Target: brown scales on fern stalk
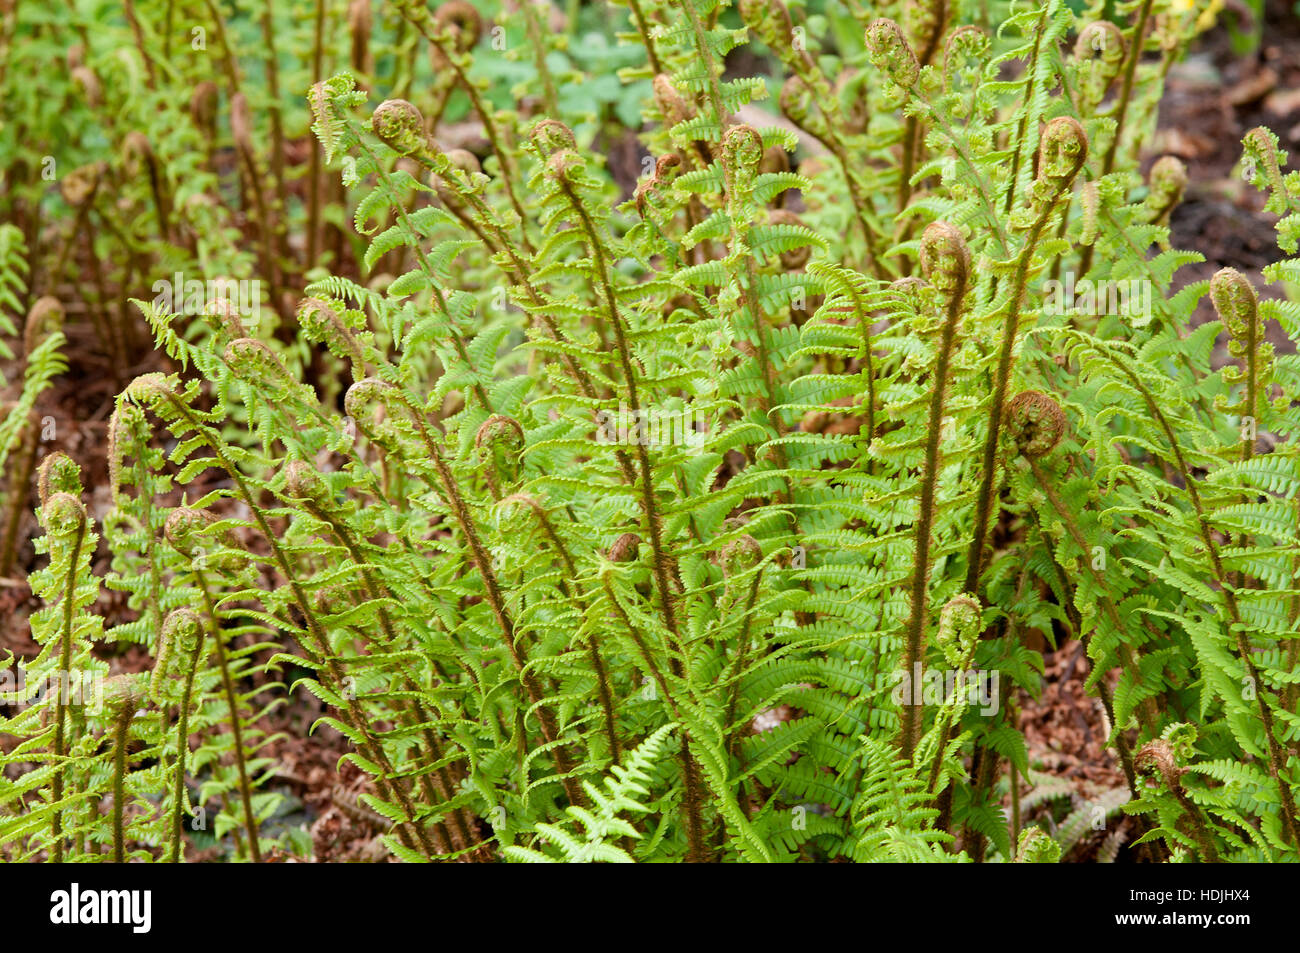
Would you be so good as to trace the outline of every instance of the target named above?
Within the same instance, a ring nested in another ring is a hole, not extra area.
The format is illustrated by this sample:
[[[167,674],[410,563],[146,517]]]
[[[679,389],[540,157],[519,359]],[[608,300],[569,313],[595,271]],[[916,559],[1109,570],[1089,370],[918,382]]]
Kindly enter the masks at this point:
[[[920,736],[920,704],[911,696],[919,686],[924,657],[932,535],[941,460],[941,446],[945,403],[950,383],[950,366],[963,315],[970,268],[970,254],[961,231],[947,222],[934,222],[925,229],[920,244],[920,265],[922,273],[938,293],[943,309],[942,325],[930,382],[931,391],[926,426],[917,520],[914,529],[914,561],[909,588],[909,610],[903,659],[903,677],[914,687],[903,707],[900,743],[902,755],[910,760]]]
[[[186,773],[189,750],[189,723],[194,685],[203,638],[203,625],[197,613],[187,608],[173,610],[164,620],[160,635],[159,647],[150,681],[150,694],[162,704],[167,697],[167,682],[179,668],[183,684],[178,707],[175,749],[175,775],[172,790],[172,802],[168,809],[171,816],[167,857],[169,862],[175,863],[183,860],[183,837]],[[172,536],[178,538],[182,536],[173,523]],[[250,844],[256,844],[256,836],[250,838]]]
[[[391,653],[399,651],[402,641],[390,613],[381,600],[394,601],[392,594],[382,582],[362,551],[360,542],[349,529],[345,518],[337,511],[332,494],[315,468],[301,460],[291,460],[284,468],[285,493],[302,501],[305,509],[328,527],[335,538],[359,569],[367,599],[380,603],[376,610],[383,638],[382,647]],[[426,705],[416,697],[421,680],[402,660],[397,663],[405,684],[403,688],[413,696],[399,704],[406,724],[419,734],[424,749],[419,752],[424,763],[441,764],[444,759],[443,747],[430,725],[432,719]],[[433,826],[443,853],[464,850],[473,844],[470,821],[460,809],[452,812],[453,830],[440,821]],[[459,782],[447,766],[438,767],[433,779],[428,773],[421,774],[417,782],[428,804],[436,804],[450,800]],[[357,600],[351,592],[337,591],[329,595],[337,597],[341,605],[321,608],[329,614],[335,614],[356,604]],[[432,669],[444,680],[448,675],[435,660],[430,659]]]
[[[1138,752],[1135,763],[1138,768],[1158,776],[1166,788],[1177,799],[1193,829],[1195,839],[1201,851],[1203,861],[1210,863],[1219,863],[1219,858],[1212,838],[1207,830],[1205,820],[1201,811],[1184,789],[1181,779],[1186,770],[1178,765],[1172,744],[1164,738],[1156,738],[1146,743]]]
[[[251,859],[256,863],[261,861],[258,827],[253,801],[252,787],[243,738],[243,716],[224,634],[219,622],[217,604],[204,569],[209,567],[219,573],[240,571],[247,563],[232,532],[227,530],[214,539],[231,553],[214,556],[204,551],[206,542],[213,539],[209,529],[217,520],[215,514],[181,506],[170,513],[164,525],[164,537],[173,548],[188,560],[202,599],[203,614],[181,609],[167,616],[160,634],[160,654],[168,654],[167,642],[176,641],[186,662],[185,683],[178,732],[178,762],[175,794],[173,838],[171,846],[173,863],[180,859],[180,824],[185,760],[182,748],[188,745],[187,719],[191,693],[204,648],[210,643],[217,658],[233,743],[231,749],[237,772],[243,817]],[[165,662],[160,656],[156,664],[161,668]]]
[[[42,464],[40,482],[42,503],[40,513],[43,524],[50,536],[68,549],[67,569],[62,588],[62,607],[59,638],[59,673],[71,673],[74,647],[74,606],[79,567],[88,532],[86,511],[79,499],[80,493],[79,477],[76,482],[75,493],[61,491],[47,492],[56,465],[52,456]],[[70,741],[68,732],[69,702],[65,692],[59,691],[57,695],[53,752],[57,763],[52,786],[54,803],[62,802],[68,775],[65,761],[69,753]],[[55,808],[51,832],[53,843],[51,851],[54,862],[62,862],[65,843],[62,824],[62,808]]]
[[[1149,411],[1158,424],[1169,444],[1175,467],[1195,514],[1199,536],[1209,558],[1213,577],[1220,587],[1229,618],[1234,627],[1238,651],[1252,685],[1256,687],[1255,698],[1264,731],[1270,777],[1278,789],[1282,808],[1281,821],[1285,839],[1292,845],[1300,845],[1300,817],[1297,813],[1290,784],[1283,774],[1286,757],[1275,735],[1273,713],[1260,688],[1262,684],[1246,634],[1246,627],[1229,574],[1224,569],[1221,551],[1193,476],[1171,423],[1150,390],[1131,369],[1112,359],[1141,395]]]
[[[592,258],[595,277],[615,339],[615,350],[622,373],[624,393],[631,413],[639,416],[642,406],[638,389],[638,378],[623,316],[618,305],[601,240],[591,216],[576,191],[572,179],[582,162],[575,153],[563,147],[572,140],[572,133],[560,123],[542,124],[534,132],[534,138],[559,147],[547,162],[546,175],[555,183],[577,217]],[[645,443],[638,441],[633,449],[638,470],[639,498],[644,527],[650,546],[659,605],[667,629],[675,641],[681,640],[674,600],[674,587],[683,588],[677,573],[677,566],[663,539],[663,524],[655,494],[650,457]],[[681,762],[685,792],[683,803],[689,842],[688,860],[699,862],[705,860],[703,820],[701,816],[698,771],[687,731],[682,733]],[[740,131],[732,143],[752,143],[752,137]],[[671,667],[675,676],[681,676],[680,661],[674,656]]]
[[[0,578],[7,578],[14,567],[18,548],[19,530],[27,503],[27,489],[30,485],[35,466],[42,426],[41,419],[33,409],[19,425],[17,451],[6,465],[7,486],[12,490],[7,494],[5,511],[0,518],[4,521],[0,527]],[[7,419],[19,409],[16,402],[0,402],[0,419]]]
[[[545,694],[536,676],[527,666],[528,660],[516,638],[515,625],[506,607],[497,575],[455,478],[442,453],[421,416],[393,385],[374,379],[367,379],[353,385],[347,393],[346,402],[349,412],[356,419],[368,419],[367,408],[373,404],[382,404],[392,413],[408,415],[425,447],[457,524],[469,544],[473,562],[483,580],[489,605],[500,629],[505,647],[528,697],[537,708],[537,715],[546,741],[551,744],[563,786],[572,803],[583,806],[588,800],[573,776],[575,763],[568,747],[561,739],[555,715],[545,703]]]
[[[977,590],[984,556],[990,517],[992,513],[998,473],[997,456],[1007,392],[1014,363],[1014,353],[1032,260],[1047,222],[1068,196],[1071,185],[1086,160],[1088,149],[1087,138],[1078,122],[1070,117],[1060,117],[1047,124],[1040,139],[1039,175],[1033,189],[1033,199],[1036,215],[1016,259],[1012,286],[1009,290],[989,409],[981,463],[974,531],[968,556],[964,588],[971,593]]]
[[[1040,138],[1037,179],[1031,189],[1032,221],[1016,259],[1011,286],[1006,300],[1003,333],[995,370],[980,468],[980,484],[977,491],[974,528],[967,558],[964,591],[978,593],[986,545],[1001,475],[998,453],[1008,389],[1014,364],[1014,355],[1032,262],[1044,230],[1062,205],[1068,202],[1072,184],[1085,163],[1088,155],[1088,140],[1080,124],[1071,117],[1057,117],[1045,126]],[[984,765],[993,756],[986,747],[978,746],[973,771],[978,779],[987,777],[991,769]],[[973,856],[982,856],[983,836],[975,833]]]
[[[112,726],[112,745],[113,757],[112,780],[113,801],[112,808],[113,848],[112,858],[114,863],[124,863],[126,859],[126,847],[124,824],[126,802],[125,791],[125,779],[128,772],[128,738],[130,726],[142,698],[139,688],[139,677],[134,674],[121,674],[107,679],[103,686],[103,707]]]
[[[1022,391],[1008,403],[1006,424],[1009,437],[1018,454],[1024,458],[1037,483],[1080,553],[1088,553],[1089,546],[1073,515],[1054,487],[1054,479],[1043,466],[1044,458],[1059,444],[1069,427],[1068,418],[1055,399],[1039,391]],[[1104,681],[1098,681],[1098,690],[1111,725],[1115,727],[1115,741],[1125,776],[1134,797],[1138,794],[1133,758],[1121,726],[1117,725],[1111,692]],[[1090,560],[1082,565],[1102,595],[1100,600],[1115,632],[1125,631],[1118,608],[1108,592],[1104,580]],[[1121,640],[1119,650],[1126,670],[1137,684],[1142,680],[1137,650]],[[1147,697],[1139,706],[1147,731],[1155,735],[1157,714],[1154,702]],[[1087,643],[1091,637],[1081,631],[1077,635]]]
[[[157,373],[138,377],[124,393],[126,399],[139,402],[167,420],[182,421],[211,451],[217,464],[229,475],[241,500],[249,509],[259,532],[269,548],[276,567],[286,581],[297,608],[307,623],[304,645],[316,663],[323,666],[331,681],[331,688],[343,698],[345,720],[361,740],[358,747],[384,772],[375,782],[384,798],[396,802],[405,819],[396,832],[406,849],[431,857],[437,852],[424,827],[417,823],[415,806],[401,786],[388,781],[395,773],[387,755],[375,739],[357,702],[345,688],[345,677],[338,659],[329,649],[329,641],[313,606],[292,568],[277,534],[273,531],[246,478],[229,457],[222,441],[205,426],[191,407],[179,398],[174,380]],[[249,360],[238,361],[232,368],[264,379],[269,367],[258,350],[250,346],[237,353],[249,355]],[[284,386],[278,378],[272,378],[273,386]],[[270,367],[274,375],[278,370],[278,363]]]
[[[565,597],[573,602],[580,616],[586,616],[590,601],[579,596],[575,586],[578,575],[578,568],[570,549],[561,538],[545,508],[533,497],[521,492],[501,500],[500,506],[505,510],[513,505],[526,509],[541,527],[547,540],[560,557],[568,576],[557,583]],[[587,652],[595,678],[598,698],[602,709],[605,733],[612,764],[618,764],[622,757],[616,722],[614,693],[597,635],[594,631],[587,634]],[[622,556],[626,556],[628,546],[625,542]],[[519,436],[522,446],[522,431]]]
[[[1250,281],[1234,269],[1224,268],[1211,279],[1210,293],[1213,303],[1231,337],[1230,352],[1243,363],[1244,392],[1240,409],[1250,425],[1243,436],[1240,457],[1243,463],[1253,458],[1255,447],[1255,430],[1261,410],[1262,387],[1266,382],[1265,373],[1271,369],[1272,345],[1265,342],[1257,295]],[[1230,582],[1225,580],[1223,567],[1216,549],[1211,547],[1210,531],[1198,504],[1198,516],[1217,575],[1225,585],[1224,597],[1230,613],[1237,625],[1234,632],[1237,649],[1251,685],[1264,728],[1270,774],[1281,795],[1283,829],[1288,842],[1300,850],[1300,822],[1288,780],[1284,775],[1288,751],[1281,746],[1274,732],[1274,718],[1245,628],[1241,623],[1241,615],[1234,592],[1252,587],[1250,582],[1240,570],[1231,574]],[[1294,637],[1287,652],[1293,661],[1298,654]],[[1238,545],[1249,546],[1251,538],[1243,533],[1237,540]],[[1190,484],[1187,489],[1195,502],[1197,498]],[[1285,693],[1281,698],[1286,703]]]

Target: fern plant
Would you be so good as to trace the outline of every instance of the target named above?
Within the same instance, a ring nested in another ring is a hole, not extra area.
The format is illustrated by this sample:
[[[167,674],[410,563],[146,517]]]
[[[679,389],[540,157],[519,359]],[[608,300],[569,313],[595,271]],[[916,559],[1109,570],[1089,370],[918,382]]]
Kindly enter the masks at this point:
[[[116,95],[96,71],[135,70],[132,107],[171,116],[60,188],[67,209],[39,289],[120,240],[131,250],[103,279],[131,310],[93,309],[106,353],[143,352],[151,334],[157,368],[123,383],[108,428],[108,506],[92,517],[80,472],[50,453],[40,465],[41,566],[31,576],[39,656],[20,661],[29,682],[75,675],[102,689],[98,707],[60,693],[12,693],[1,717],[0,852],[11,859],[183,861],[210,824],[227,858],[255,862],[303,849],[275,822],[279,709],[311,695],[364,783],[357,800],[401,861],[1057,861],[1079,842],[1098,807],[1025,824],[1022,813],[1063,795],[1035,764],[1014,713],[1041,690],[1045,655],[1033,645],[1079,643],[1122,786],[1106,793],[1102,823],[1119,825],[1122,812],[1144,859],[1294,861],[1300,685],[1295,358],[1265,341],[1265,322],[1300,339],[1300,308],[1221,270],[1211,282],[1180,280],[1201,254],[1171,246],[1188,170],[1166,156],[1142,176],[1165,75],[1209,23],[1208,4],[828,3],[812,12],[779,0],[631,0],[618,8],[619,93],[570,94],[584,59],[547,26],[548,5],[319,4],[316,19],[282,30],[272,5],[257,24],[206,4],[217,73],[148,42],[165,5],[136,3],[126,68],[84,50],[83,94]],[[139,292],[143,268],[257,275],[268,321],[219,300],[195,309]],[[1294,256],[1298,181],[1266,129],[1244,141],[1245,170],[1279,217],[1279,247]],[[41,337],[15,410],[0,428],[0,463],[15,448],[41,389],[61,371],[58,330]],[[633,101],[646,162],[636,188],[620,191],[603,150]],[[0,230],[0,319],[19,312],[28,270],[15,230]],[[746,43],[782,75],[736,75],[727,65]],[[1300,281],[1300,260],[1281,256],[1263,273],[1281,291]],[[266,36],[255,83],[237,39],[254,28]],[[101,583],[125,601],[112,625],[92,610]],[[245,196],[242,235],[222,202],[208,201],[222,186]],[[286,141],[310,128],[320,152],[289,163]],[[149,672],[124,672],[115,648],[137,646]],[[232,154],[217,148],[218,101],[228,108]],[[474,125],[476,144],[449,140],[452,117]],[[1191,316],[1208,293],[1219,319],[1197,326]],[[110,566],[102,581],[90,569],[102,534]],[[1215,335],[1231,339],[1227,365],[1211,363]],[[1103,853],[1114,859],[1128,834],[1109,830]]]

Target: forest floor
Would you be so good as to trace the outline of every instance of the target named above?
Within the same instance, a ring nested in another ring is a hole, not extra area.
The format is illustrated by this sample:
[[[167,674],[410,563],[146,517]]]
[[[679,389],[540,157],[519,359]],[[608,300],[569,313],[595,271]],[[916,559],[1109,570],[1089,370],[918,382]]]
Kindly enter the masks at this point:
[[[1272,217],[1261,212],[1264,197],[1237,175],[1243,134],[1259,124],[1275,130],[1284,148],[1300,159],[1300,22],[1286,1],[1269,0],[1263,43],[1252,55],[1234,54],[1226,30],[1217,28],[1171,71],[1155,137],[1146,151],[1143,172],[1160,155],[1174,154],[1186,162],[1192,183],[1172,218],[1172,246],[1200,251],[1207,261],[1181,270],[1178,284],[1207,279],[1220,267],[1235,266],[1261,285],[1260,269],[1277,257]],[[1020,786],[1021,822],[1069,823],[1100,805],[1112,820],[1103,831],[1085,825],[1066,860],[1130,860],[1131,821],[1109,806],[1125,785],[1114,756],[1104,747],[1109,728],[1098,700],[1083,689],[1090,667],[1078,641],[1066,639],[1054,650],[1044,643],[1045,677],[1040,696],[1014,698],[1033,770]],[[338,761],[346,749],[341,736],[327,727],[307,732],[323,711],[318,700],[302,689],[273,716],[268,728],[285,733],[272,752],[286,808],[272,826],[304,826],[310,831],[314,861],[369,860],[383,855],[375,847],[382,822],[356,803],[364,781],[359,771]],[[100,519],[110,506],[105,454],[107,424],[115,395],[135,374],[171,369],[163,356],[142,345],[140,364],[129,368],[110,368],[84,315],[68,307],[69,368],[40,399],[37,413],[56,420],[56,436],[42,451],[62,450],[79,463],[86,474],[91,514]],[[28,509],[15,576],[0,580],[0,657],[36,654],[26,619],[37,607],[24,578],[38,564],[29,539],[37,529]],[[615,179],[634,181],[640,170],[640,150],[631,135],[608,150]],[[95,608],[109,626],[132,618],[123,594],[103,589]],[[111,658],[116,671],[140,671],[153,664],[142,646],[128,646]],[[102,542],[93,569],[102,576],[110,566]],[[0,369],[10,381],[22,372],[17,363],[0,361]],[[191,859],[220,859],[221,849],[213,845]],[[1207,295],[1195,323],[1214,318]],[[144,346],[148,333],[141,320],[136,333]],[[1218,363],[1227,358],[1220,342]],[[1280,334],[1274,342],[1290,347]]]

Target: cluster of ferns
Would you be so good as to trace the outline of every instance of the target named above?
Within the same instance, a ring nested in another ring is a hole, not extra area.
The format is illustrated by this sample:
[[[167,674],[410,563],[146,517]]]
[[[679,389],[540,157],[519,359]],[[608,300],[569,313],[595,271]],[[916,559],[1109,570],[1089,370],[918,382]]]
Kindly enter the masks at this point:
[[[1154,861],[1294,861],[1300,848],[1300,362],[1276,340],[1300,341],[1299,177],[1267,128],[1246,135],[1241,170],[1277,221],[1279,255],[1259,278],[1224,269],[1202,282],[1178,274],[1204,256],[1171,246],[1170,222],[1190,176],[1179,159],[1146,155],[1168,71],[1214,20],[1208,2],[1069,3],[635,0],[600,7],[620,30],[617,81],[640,97],[634,136],[647,159],[629,196],[606,163],[615,129],[572,91],[616,78],[609,57],[588,73],[548,4],[524,0],[489,23],[471,4],[395,1],[373,23],[366,2],[285,29],[319,54],[306,103],[281,110],[282,89],[255,90],[224,31],[210,29],[218,78],[200,82],[182,44],[157,45],[171,3],[126,3],[137,92],[163,116],[111,158],[64,176],[57,191],[71,226],[60,242],[42,238],[39,191],[13,193],[28,213],[0,231],[0,327],[27,361],[0,429],[5,488],[0,572],[9,573],[34,504],[33,655],[9,658],[0,687],[0,857],[12,860],[185,862],[202,849],[247,862],[309,852],[275,762],[290,726],[336,748],[379,852],[403,861],[1056,861],[1076,853]],[[41,396],[66,370],[73,315],[57,292],[87,230],[131,256],[96,279],[93,332],[110,356],[156,347],[155,371],[120,382],[107,424],[107,473],[87,473],[42,436]],[[1026,743],[1020,712],[1043,691],[1046,651],[1086,673],[1086,708],[1115,781],[1048,825],[1051,780]],[[261,301],[159,299],[140,291],[140,275],[257,278]],[[89,34],[73,76],[83,98],[112,96],[105,67]],[[285,166],[285,140],[310,125],[311,160]],[[446,142],[449,109],[475,126],[472,150]],[[219,187],[243,196],[242,232],[222,221]],[[758,56],[776,75],[736,75]],[[305,729],[281,709],[320,712]],[[518,84],[503,108],[504,61]],[[1192,320],[1207,295],[1215,317]]]

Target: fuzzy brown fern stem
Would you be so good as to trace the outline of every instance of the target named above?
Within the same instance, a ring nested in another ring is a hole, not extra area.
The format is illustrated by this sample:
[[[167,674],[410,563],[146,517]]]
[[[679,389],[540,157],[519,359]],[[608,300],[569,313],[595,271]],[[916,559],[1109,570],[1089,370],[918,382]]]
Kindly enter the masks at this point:
[[[998,473],[998,450],[1021,313],[1034,254],[1044,229],[1061,200],[1066,196],[1087,155],[1087,138],[1078,122],[1068,117],[1061,117],[1049,123],[1042,134],[1040,150],[1040,174],[1034,188],[1038,210],[1016,261],[1006,311],[986,426],[986,434],[981,461],[981,480],[976,499],[975,524],[968,556],[964,590],[977,593],[990,519],[996,497]]]
[[[1075,545],[1085,554],[1090,550],[1073,516],[1053,485],[1052,478],[1037,458],[1026,455],[1027,462],[1039,488],[1050,503]],[[1113,599],[1109,596],[1104,580],[1089,560],[1084,560],[1082,564],[1099,592],[1103,594],[1100,601],[1116,632],[1121,633],[1125,631]],[[1121,640],[1119,644],[1119,651],[1125,667],[1135,684],[1139,684],[1141,679],[1141,668],[1133,647]],[[1145,727],[1150,734],[1156,734],[1156,712],[1154,699],[1146,698],[1139,707]],[[1118,732],[1123,726],[1115,726]]]
[[[461,42],[460,37],[467,36],[463,31],[449,32],[438,24],[423,5],[401,4],[399,8],[402,14],[438,52],[439,60],[454,76],[458,85],[465,93],[484,127],[484,134],[500,166],[501,179],[511,206],[519,217],[520,241],[527,255],[531,257],[535,253],[524,226],[528,219],[517,193],[514,180],[517,176],[512,151],[497,123],[491,107],[483,98],[478,88],[465,72],[460,60],[464,50],[449,54],[449,47]],[[469,3],[448,3],[443,6],[455,6],[474,18],[480,16]]]
[[[1108,724],[1113,726],[1114,747],[1130,794],[1136,800],[1141,797],[1138,774],[1134,762],[1134,751],[1116,718],[1114,696],[1103,676],[1097,679],[1097,693]],[[1021,449],[1039,486],[1082,553],[1087,553],[1088,549],[1081,530],[1054,487],[1049,484],[1050,477],[1040,461],[1041,455],[1024,455],[1024,440]],[[1060,592],[1070,592],[1071,586],[1069,577],[1053,553],[1047,533],[1036,514],[1032,514]],[[1093,567],[1090,559],[1083,562],[1096,587],[1115,631],[1123,632],[1117,608],[1100,575]],[[1086,650],[1091,637],[1083,628],[1083,618],[1073,603],[1067,602],[1065,608],[1073,633]],[[1141,670],[1133,649],[1122,641],[1119,650],[1126,669],[1137,683]],[[1156,734],[1156,707],[1152,698],[1145,698],[1139,709],[1149,733]],[[1146,858],[1159,861],[1160,845],[1148,842],[1139,848]],[[1152,827],[1143,815],[1134,819],[1140,831],[1144,833]],[[1036,426],[1036,432],[1043,433],[1043,428]]]
[[[1039,175],[1032,189],[1033,219],[1015,263],[989,406],[976,501],[975,521],[968,555],[964,590],[977,596],[990,523],[1000,486],[999,446],[1019,327],[1019,322],[1035,252],[1043,233],[1059,206],[1068,199],[1073,182],[1086,161],[1088,150],[1087,138],[1080,124],[1071,117],[1058,117],[1047,124],[1041,135],[1038,165]],[[986,746],[977,745],[972,769],[976,775],[977,796],[981,792],[980,779],[990,776],[985,767],[991,751]],[[985,837],[968,827],[972,858],[982,858]]]
[[[249,776],[239,704],[239,695],[233,680],[224,636],[217,622],[216,608],[202,571],[195,570],[195,578],[203,597],[207,625],[215,651],[227,708],[228,720],[232,735],[232,752],[235,761],[245,827],[247,833],[250,859],[255,863],[262,862],[257,821],[253,803],[251,780]]]
[[[552,156],[548,170],[567,199],[579,220],[592,258],[600,291],[615,334],[616,349],[623,375],[628,407],[635,419],[639,419],[641,408],[636,372],[624,322],[617,303],[601,238],[585,206],[577,195],[569,178],[570,172],[580,160],[572,152],[560,151]],[[680,637],[676,617],[670,580],[676,575],[676,568],[664,545],[662,525],[654,490],[651,461],[645,443],[637,440],[635,447],[636,462],[638,467],[642,515],[652,553],[652,563],[665,624],[676,639]]]
[[[397,828],[398,837],[408,849],[414,852],[421,850],[429,859],[437,854],[428,833],[418,821],[415,807],[401,786],[390,781],[396,774],[383,748],[372,736],[368,722],[359,706],[344,688],[344,674],[338,660],[331,651],[328,638],[279,541],[241,472],[227,454],[223,442],[204,425],[161,375],[145,375],[134,382],[126,393],[160,410],[164,405],[170,418],[183,420],[211,451],[216,462],[229,476],[241,501],[247,506],[259,531],[268,544],[274,562],[289,588],[294,602],[307,625],[308,642],[317,662],[324,666],[335,690],[342,692],[346,703],[343,713],[353,731],[362,739],[363,751],[383,772],[374,781],[384,798],[398,802],[406,821]]]
[[[1201,810],[1184,790],[1181,779],[1186,770],[1178,766],[1171,742],[1162,738],[1157,738],[1148,742],[1137,754],[1136,765],[1140,770],[1147,770],[1157,774],[1182,808],[1191,825],[1204,862],[1219,863],[1219,857]]]
[[[348,391],[345,402],[349,415],[357,419],[366,419],[368,407],[375,402],[404,410],[414,425],[459,529],[469,545],[471,559],[484,584],[485,598],[502,633],[503,643],[530,700],[536,707],[538,719],[546,741],[554,746],[552,750],[565,792],[575,805],[584,805],[588,799],[573,775],[575,765],[567,744],[561,741],[558,723],[552,710],[545,703],[545,693],[519,644],[513,620],[506,607],[502,589],[490,556],[476,528],[472,515],[451,469],[419,410],[394,386],[376,379],[367,379],[354,384]]]
[[[915,553],[909,593],[911,602],[906,628],[903,662],[904,677],[919,685],[919,672],[924,660],[925,635],[935,502],[939,477],[943,423],[952,356],[962,319],[970,266],[970,254],[963,237],[957,227],[945,222],[934,222],[925,229],[920,244],[920,265],[923,275],[937,291],[945,309],[932,375],[917,521],[914,528]],[[903,707],[900,746],[903,756],[910,760],[920,736],[920,700],[911,696]]]
[[[42,519],[48,532],[59,539],[69,553],[67,569],[64,578],[59,635],[59,689],[56,696],[54,749],[55,769],[52,783],[53,799],[56,804],[63,801],[69,749],[67,731],[69,700],[64,686],[69,683],[72,665],[78,572],[82,548],[86,541],[88,517],[82,504],[71,493],[57,492],[42,500]],[[53,815],[51,856],[55,863],[63,862],[64,840],[62,829],[62,808],[56,808]]]
[[[17,451],[9,464],[3,531],[0,535],[0,578],[8,577],[13,568],[17,552],[18,531],[26,505],[39,442],[41,426],[40,418],[32,410],[20,426]],[[13,410],[14,404],[0,405],[0,410],[7,414]]]
[[[1124,732],[1114,732],[1115,743],[1120,759],[1120,765],[1131,794],[1135,799],[1139,797],[1138,778],[1133,762],[1134,755]],[[1066,571],[1052,553],[1049,539],[1035,513],[1032,517],[1048,558],[1057,585],[1063,593],[1070,588]],[[1117,723],[1112,694],[1106,679],[1098,679],[1096,684],[1108,724],[1113,726]],[[1082,618],[1075,604],[1066,603],[1067,634],[1081,642],[1084,638]],[[1137,822],[1142,826],[1143,822],[1140,817]]]
[[[1113,171],[1115,162],[1118,156],[1135,83],[1136,73],[1141,58],[1147,28],[1152,12],[1153,0],[1142,0],[1137,19],[1128,40],[1125,57],[1121,73],[1121,85],[1112,114],[1115,121],[1115,130],[1104,157],[1098,177],[1103,177]],[[1082,250],[1078,271],[1080,278],[1085,277],[1090,271],[1094,253],[1095,245],[1088,245]]]
[[[103,688],[105,712],[110,716],[112,736],[112,786],[113,796],[112,815],[113,849],[112,857],[114,863],[125,863],[124,819],[126,798],[125,793],[125,780],[127,772],[129,733],[131,724],[140,700],[133,675],[118,675],[107,680]]]
[[[515,494],[502,501],[503,506],[516,505],[524,507],[536,519],[548,541],[560,558],[567,575],[558,581],[559,589],[581,615],[585,615],[588,603],[576,593],[574,583],[579,577],[578,567],[568,547],[559,535],[545,508],[534,498],[525,494]],[[595,676],[597,692],[603,714],[605,731],[613,763],[618,764],[621,759],[621,745],[618,736],[613,691],[607,669],[595,631],[587,634],[587,652]]]
[[[1077,114],[1082,118],[1094,116],[1113,84],[1126,59],[1127,48],[1124,37],[1118,26],[1108,20],[1099,20],[1089,23],[1079,31],[1074,50],[1074,58],[1079,74],[1078,87],[1072,96]],[[1089,182],[1081,194],[1085,236],[1090,231],[1089,220],[1095,220],[1098,202],[1095,182]],[[1152,192],[1148,197],[1148,203],[1158,199],[1156,172],[1164,160],[1159,160],[1152,169]],[[1057,238],[1065,239],[1069,230],[1070,216],[1064,215],[1057,232]],[[1053,280],[1058,279],[1063,262],[1063,254],[1053,260],[1051,275]],[[1083,238],[1087,248],[1085,254],[1090,256],[1095,239]],[[1015,188],[1014,179],[1008,192],[1010,198]],[[1017,150],[1016,159],[1018,169],[1020,154]]]
[[[1269,773],[1278,788],[1282,810],[1282,825],[1287,841],[1293,845],[1300,845],[1295,803],[1287,780],[1282,775],[1287,759],[1274,733],[1274,721],[1272,711],[1266,699],[1261,678],[1253,659],[1253,652],[1246,634],[1247,626],[1241,614],[1232,582],[1224,568],[1221,555],[1195,480],[1184,456],[1175,431],[1150,390],[1136,373],[1107,350],[1106,358],[1123,373],[1141,395],[1152,417],[1156,420],[1169,443],[1174,464],[1193,508],[1201,541],[1209,558],[1214,577],[1219,584],[1232,625],[1238,651],[1252,685],[1267,745]]]
[[[417,783],[428,804],[437,805],[452,800],[464,775],[454,770],[454,765],[445,763],[446,752],[431,725],[436,717],[419,697],[411,697],[400,704],[401,722],[411,733],[418,733],[420,741],[415,747],[414,765],[438,765],[431,778],[426,772],[419,775]],[[464,853],[474,847],[480,840],[472,831],[473,823],[466,810],[458,808],[451,813],[450,820],[435,820],[431,826],[440,851]],[[333,614],[356,606],[355,596],[345,587],[332,587],[317,593],[323,612]],[[396,660],[396,667],[401,676],[401,689],[416,696],[427,683],[427,677],[421,679],[401,660]],[[375,640],[374,632],[357,625],[347,625],[360,644]],[[391,592],[381,583],[373,589],[366,588],[368,598],[393,598]],[[390,617],[386,624],[381,615],[381,625],[386,641],[396,636]],[[446,680],[440,665],[431,660],[439,678]],[[470,860],[484,859],[481,851],[469,855]],[[395,650],[395,643],[388,641],[384,647]]]
[[[189,752],[189,723],[193,693],[203,641],[203,627],[198,615],[189,609],[178,609],[169,614],[164,621],[160,637],[160,647],[152,679],[152,693],[158,697],[163,696],[166,679],[177,660],[182,667],[183,684],[177,718],[175,762],[175,773],[169,830],[168,861],[176,864],[183,860],[183,833],[186,775]]]
[[[1042,463],[1042,458],[1054,448],[1065,432],[1068,423],[1064,413],[1054,399],[1036,391],[1026,391],[1015,396],[1008,407],[1008,427],[1018,452],[1025,460],[1038,485],[1080,553],[1087,554],[1089,547],[1073,515],[1055,488],[1054,481]],[[1089,560],[1083,565],[1101,596],[1100,601],[1116,632],[1123,632],[1125,628],[1103,578]],[[1136,652],[1128,643],[1120,640],[1119,650],[1124,666],[1136,684],[1140,683],[1141,671]],[[1118,725],[1116,729],[1117,742],[1126,776],[1132,782],[1135,776],[1126,741]],[[1154,700],[1147,698],[1139,705],[1146,729],[1152,735],[1156,734],[1156,712]],[[1098,681],[1111,723],[1116,725],[1113,706],[1104,683]],[[1052,561],[1063,591],[1068,591],[1070,586],[1054,557]],[[1089,638],[1080,628],[1079,637],[1087,645]],[[1138,792],[1131,782],[1132,793],[1137,797]]]

